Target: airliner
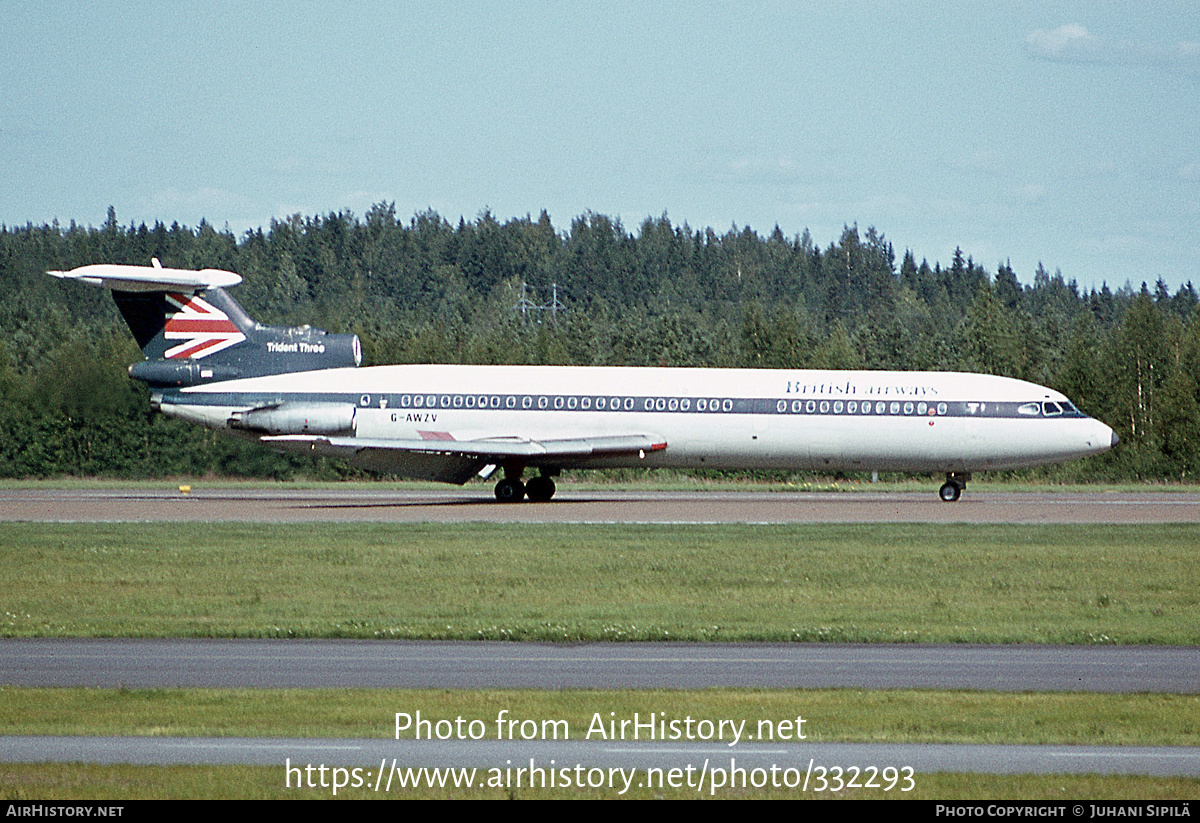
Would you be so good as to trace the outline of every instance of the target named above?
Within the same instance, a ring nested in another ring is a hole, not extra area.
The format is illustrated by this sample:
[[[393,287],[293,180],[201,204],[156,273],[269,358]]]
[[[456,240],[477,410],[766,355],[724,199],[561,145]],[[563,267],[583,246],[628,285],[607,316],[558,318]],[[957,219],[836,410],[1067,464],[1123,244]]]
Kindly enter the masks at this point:
[[[338,458],[363,469],[411,478],[460,484],[500,471],[494,497],[503,502],[549,501],[555,493],[554,478],[567,469],[658,467],[694,469],[945,473],[939,499],[956,502],[974,472],[1053,464],[1105,452],[1119,442],[1112,428],[1080,412],[1064,395],[1036,384],[1000,376],[955,372],[546,366],[396,365],[362,367],[359,337],[311,328],[257,324],[225,291],[242,279],[229,271],[171,269],[154,259],[151,267],[99,264],[48,274],[108,288],[146,358],[128,368],[131,376],[149,385],[153,407],[166,415],[253,440],[278,451]]]

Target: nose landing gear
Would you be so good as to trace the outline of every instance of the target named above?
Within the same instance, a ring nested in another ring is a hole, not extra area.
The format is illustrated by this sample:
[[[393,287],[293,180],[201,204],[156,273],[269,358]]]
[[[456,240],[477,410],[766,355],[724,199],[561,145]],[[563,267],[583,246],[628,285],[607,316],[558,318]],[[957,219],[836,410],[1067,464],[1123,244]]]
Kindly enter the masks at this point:
[[[971,478],[970,473],[965,473],[947,472],[947,482],[939,488],[939,498],[945,502],[954,502],[958,500],[967,483]]]

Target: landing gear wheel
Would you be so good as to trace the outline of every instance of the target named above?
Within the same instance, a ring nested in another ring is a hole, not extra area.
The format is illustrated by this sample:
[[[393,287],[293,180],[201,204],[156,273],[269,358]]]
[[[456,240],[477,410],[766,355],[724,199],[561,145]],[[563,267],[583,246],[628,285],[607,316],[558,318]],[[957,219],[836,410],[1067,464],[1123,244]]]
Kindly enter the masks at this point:
[[[529,481],[526,487],[526,492],[530,501],[535,502],[546,502],[550,500],[554,494],[556,489],[555,483],[550,477],[543,475],[539,475]]]
[[[939,496],[942,501],[947,502],[955,502],[960,498],[963,487],[953,482],[947,482],[939,489]]]
[[[498,501],[506,503],[520,502],[524,499],[526,492],[524,484],[520,480],[507,478],[498,482],[495,487],[495,495]]]

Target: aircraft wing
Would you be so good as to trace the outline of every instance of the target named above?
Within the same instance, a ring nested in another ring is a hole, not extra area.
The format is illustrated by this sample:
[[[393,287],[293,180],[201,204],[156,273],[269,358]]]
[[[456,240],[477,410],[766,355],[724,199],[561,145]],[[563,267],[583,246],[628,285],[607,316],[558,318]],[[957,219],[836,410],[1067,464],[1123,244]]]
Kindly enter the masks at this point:
[[[263,436],[260,441],[273,448],[299,453],[346,459],[361,468],[442,482],[464,483],[486,466],[516,460],[527,466],[558,465],[596,457],[646,453],[665,449],[667,444],[659,437],[648,433],[611,436],[586,436],[535,440],[520,438],[497,438],[459,441],[451,439],[393,440],[341,436],[295,435]]]

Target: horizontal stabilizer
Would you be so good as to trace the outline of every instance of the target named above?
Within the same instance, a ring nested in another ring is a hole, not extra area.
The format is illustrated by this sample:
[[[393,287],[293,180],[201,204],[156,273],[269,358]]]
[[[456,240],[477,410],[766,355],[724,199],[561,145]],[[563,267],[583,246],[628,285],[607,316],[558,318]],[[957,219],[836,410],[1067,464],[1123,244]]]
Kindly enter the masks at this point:
[[[191,270],[163,268],[155,258],[151,267],[111,264],[95,264],[76,268],[69,271],[50,271],[46,273],[56,277],[75,280],[119,291],[132,292],[168,292],[191,291],[234,286],[242,281],[241,276],[235,273],[216,269]]]

